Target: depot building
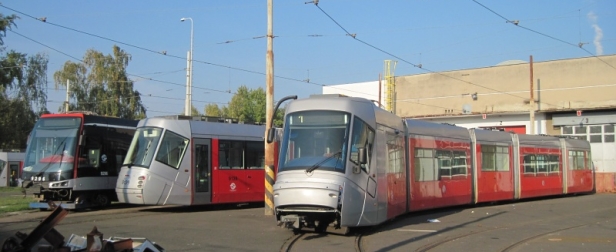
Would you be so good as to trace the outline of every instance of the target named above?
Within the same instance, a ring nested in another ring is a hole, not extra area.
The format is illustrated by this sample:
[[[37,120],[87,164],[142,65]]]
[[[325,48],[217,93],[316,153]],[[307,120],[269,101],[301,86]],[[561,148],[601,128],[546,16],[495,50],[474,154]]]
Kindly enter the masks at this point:
[[[324,94],[341,94],[373,100],[384,108],[401,117],[419,119],[441,123],[448,123],[469,128],[489,128],[524,134],[569,135],[588,140],[591,144],[592,158],[596,172],[597,192],[616,192],[616,143],[615,138],[616,126],[616,55],[603,56],[547,61],[515,60],[507,61],[489,67],[401,76],[385,76],[384,80],[370,82],[325,86],[322,90]]]

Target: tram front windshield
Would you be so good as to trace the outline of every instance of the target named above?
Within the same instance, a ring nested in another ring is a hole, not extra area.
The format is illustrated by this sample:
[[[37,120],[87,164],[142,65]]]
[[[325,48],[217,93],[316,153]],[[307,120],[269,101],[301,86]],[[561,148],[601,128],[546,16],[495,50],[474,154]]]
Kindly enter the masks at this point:
[[[46,181],[52,181],[63,180],[73,178],[73,170],[79,129],[81,124],[81,118],[42,118],[38,120],[31,132],[24,162],[23,175],[23,180]]]
[[[123,165],[130,167],[132,166],[149,167],[151,163],[155,153],[156,148],[159,142],[162,135],[162,128],[146,127],[143,128],[138,128],[135,133],[132,140],[128,153]]]
[[[350,124],[350,113],[335,111],[307,111],[303,112],[296,112],[288,114],[285,122],[283,139],[282,140],[278,172],[289,170],[299,170],[303,169],[310,172],[317,169],[320,170],[335,171],[344,173],[347,151],[347,146]]]
[[[146,127],[137,129],[130,146],[124,165],[130,168],[134,166],[149,168],[151,165],[153,159],[170,167],[175,169],[179,169],[179,167],[189,144],[189,139],[173,132],[169,130],[163,131],[161,128]]]

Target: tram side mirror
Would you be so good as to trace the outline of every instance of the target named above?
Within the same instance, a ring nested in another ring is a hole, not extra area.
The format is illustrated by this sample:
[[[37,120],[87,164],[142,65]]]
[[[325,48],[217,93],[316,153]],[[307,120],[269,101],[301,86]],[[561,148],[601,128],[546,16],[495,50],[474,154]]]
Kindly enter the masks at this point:
[[[267,143],[271,143],[273,142],[276,135],[276,128],[272,127],[273,128],[269,128],[267,134]]]
[[[358,150],[358,160],[360,164],[366,164],[367,162],[367,158],[366,151],[365,147],[359,147]]]

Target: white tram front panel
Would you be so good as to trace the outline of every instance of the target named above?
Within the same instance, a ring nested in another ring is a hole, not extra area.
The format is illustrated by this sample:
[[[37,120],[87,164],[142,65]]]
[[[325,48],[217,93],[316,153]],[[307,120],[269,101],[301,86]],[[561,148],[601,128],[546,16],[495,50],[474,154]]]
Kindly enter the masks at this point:
[[[132,204],[165,205],[169,204],[190,205],[191,199],[190,182],[190,161],[191,151],[189,147],[191,132],[190,123],[186,120],[173,120],[162,118],[153,118],[140,121],[125,161],[119,175],[116,186],[116,193],[120,202]]]

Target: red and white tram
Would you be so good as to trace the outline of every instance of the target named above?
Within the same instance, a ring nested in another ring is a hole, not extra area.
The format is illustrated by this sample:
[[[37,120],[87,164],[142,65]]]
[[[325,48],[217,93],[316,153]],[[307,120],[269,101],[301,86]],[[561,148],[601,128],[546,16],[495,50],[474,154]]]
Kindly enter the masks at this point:
[[[403,119],[379,108],[366,99],[331,95],[319,95],[290,102],[287,106],[280,144],[277,179],[274,185],[274,206],[278,223],[294,229],[306,227],[322,231],[330,225],[339,228],[376,225],[405,213],[443,207],[578,193],[592,193],[594,189],[594,177],[590,155],[590,145],[587,141],[547,136],[523,135],[507,132],[465,128],[410,119]]]
[[[195,120],[191,117],[173,116],[143,119],[139,123],[126,158],[119,174],[116,186],[116,193],[120,202],[132,204],[159,205],[198,205],[228,203],[262,202],[264,195],[264,126],[219,122],[212,122],[201,120]]]

